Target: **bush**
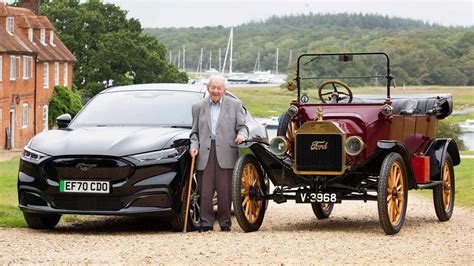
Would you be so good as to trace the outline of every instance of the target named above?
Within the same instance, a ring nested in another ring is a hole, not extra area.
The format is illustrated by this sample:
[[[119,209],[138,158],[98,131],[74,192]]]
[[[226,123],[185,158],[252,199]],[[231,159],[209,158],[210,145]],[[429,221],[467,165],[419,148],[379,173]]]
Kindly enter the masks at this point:
[[[54,126],[56,123],[56,118],[61,115],[67,113],[73,117],[79,112],[82,107],[81,97],[75,91],[74,86],[72,90],[61,86],[56,86],[53,93],[49,103],[49,112],[48,117],[49,125]]]
[[[451,123],[446,121],[440,120],[438,124],[438,128],[437,135],[438,138],[449,138],[453,139],[456,143],[458,147],[459,150],[466,150],[466,147],[463,140],[462,141],[461,136],[463,133],[461,129],[457,123]]]

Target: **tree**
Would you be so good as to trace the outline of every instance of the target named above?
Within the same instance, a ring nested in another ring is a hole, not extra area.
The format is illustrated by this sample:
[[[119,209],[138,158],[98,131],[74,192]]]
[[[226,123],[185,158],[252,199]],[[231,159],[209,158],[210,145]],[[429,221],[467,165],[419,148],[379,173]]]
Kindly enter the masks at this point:
[[[159,43],[156,38],[145,35],[139,21],[135,19],[126,17],[127,12],[112,4],[107,4],[97,0],[92,0],[82,3],[78,0],[60,0],[56,1],[43,1],[41,7],[41,13],[49,18],[54,25],[60,38],[76,57],[79,61],[74,66],[74,76],[73,83],[80,89],[82,96],[91,97],[107,87],[119,85],[136,84],[148,82],[159,82],[182,83],[187,82],[187,75],[181,72],[174,66],[167,63],[166,58],[166,49],[163,44]]]
[[[60,86],[55,86],[52,96],[49,103],[49,108],[48,117],[49,125],[56,125],[56,118],[61,115],[68,113],[73,117],[79,112],[82,107],[81,97],[77,94],[76,90],[73,85],[73,90],[69,90],[68,88]]]

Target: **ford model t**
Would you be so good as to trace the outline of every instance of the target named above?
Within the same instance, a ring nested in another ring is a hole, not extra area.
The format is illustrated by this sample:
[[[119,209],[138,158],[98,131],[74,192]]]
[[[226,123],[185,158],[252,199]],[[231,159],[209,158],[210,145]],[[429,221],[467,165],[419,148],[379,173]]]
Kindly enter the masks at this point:
[[[407,209],[408,191],[412,189],[432,189],[435,212],[440,221],[448,221],[453,214],[455,186],[453,166],[461,163],[456,143],[450,139],[436,138],[438,120],[445,118],[452,112],[452,99],[450,95],[410,95],[392,97],[391,90],[393,83],[389,56],[382,52],[370,53],[306,54],[299,56],[295,81],[288,84],[289,91],[296,90],[297,97],[281,117],[276,137],[268,144],[257,141],[247,143],[252,152],[241,156],[236,164],[233,177],[233,203],[236,217],[242,229],[247,232],[258,230],[262,223],[268,199],[279,203],[294,200],[298,203],[310,203],[317,219],[329,218],[335,204],[347,200],[377,201],[379,219],[385,234],[397,234],[403,225]],[[373,93],[381,90],[383,96],[364,95],[358,92]],[[274,186],[270,191],[268,178]],[[382,90],[375,87],[383,82]],[[371,85],[374,89],[363,88]]]

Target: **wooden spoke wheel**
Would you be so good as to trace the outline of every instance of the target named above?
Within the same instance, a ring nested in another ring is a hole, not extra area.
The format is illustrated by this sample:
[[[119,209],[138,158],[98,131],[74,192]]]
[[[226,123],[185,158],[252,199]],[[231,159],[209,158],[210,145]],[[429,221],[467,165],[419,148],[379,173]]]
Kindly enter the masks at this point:
[[[241,228],[246,232],[258,231],[262,223],[266,209],[267,200],[258,200],[256,196],[264,195],[267,190],[265,180],[259,163],[253,155],[249,154],[244,154],[238,160],[234,168],[232,179],[232,200],[234,208],[234,213]]]
[[[442,169],[440,178],[443,182],[442,184],[433,188],[433,198],[435,210],[437,216],[440,221],[448,221],[451,217],[454,209],[455,189],[455,181],[454,176],[453,165],[452,160],[449,154],[447,154]]]
[[[407,207],[408,191],[406,170],[404,162],[401,156],[397,153],[390,153],[385,158],[382,165],[378,182],[378,187],[377,196],[379,217],[382,227],[386,234],[392,235],[399,232],[404,222],[406,214]]]
[[[311,204],[313,211],[313,212],[318,219],[324,219],[329,218],[330,214],[331,215],[334,205],[334,203],[313,203]]]

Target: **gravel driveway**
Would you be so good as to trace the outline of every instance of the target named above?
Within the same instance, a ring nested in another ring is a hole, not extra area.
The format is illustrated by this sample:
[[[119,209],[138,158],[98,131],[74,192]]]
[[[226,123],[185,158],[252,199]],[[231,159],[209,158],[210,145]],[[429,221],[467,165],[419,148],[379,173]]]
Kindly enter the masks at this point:
[[[243,233],[235,220],[230,234],[217,231],[203,233],[191,232],[186,234],[171,233],[169,227],[159,220],[147,218],[103,217],[92,217],[81,223],[62,223],[53,231],[35,231],[28,229],[0,229],[0,264],[19,263],[124,263],[128,264],[159,263],[172,264],[231,263],[290,264],[311,263],[317,264],[354,263],[373,264],[384,263],[451,264],[474,265],[474,214],[472,210],[456,207],[452,220],[443,224],[437,220],[431,200],[415,197],[412,193],[409,197],[409,207],[406,220],[401,232],[394,236],[385,235],[378,221],[376,202],[346,202],[335,206],[333,214],[329,219],[322,221],[316,220],[309,205],[297,204],[291,202],[279,205],[272,202],[267,211],[263,226],[257,233]]]

